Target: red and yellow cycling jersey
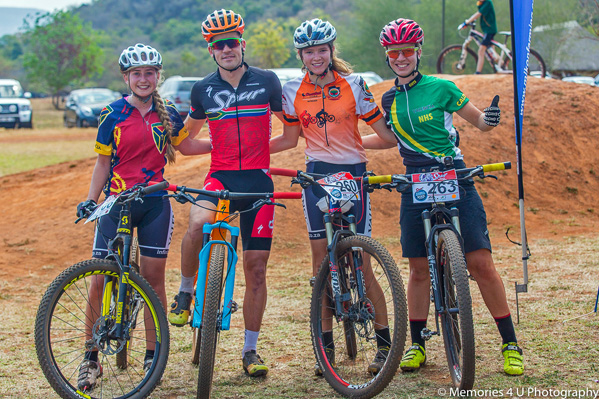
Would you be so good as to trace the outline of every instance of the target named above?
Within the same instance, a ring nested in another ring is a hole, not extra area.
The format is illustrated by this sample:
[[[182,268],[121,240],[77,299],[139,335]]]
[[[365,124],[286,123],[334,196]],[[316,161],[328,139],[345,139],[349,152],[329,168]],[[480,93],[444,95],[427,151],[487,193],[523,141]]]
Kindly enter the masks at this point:
[[[306,141],[306,162],[319,161],[336,164],[355,164],[367,161],[358,127],[358,120],[362,119],[369,125],[380,119],[382,115],[368,87],[362,78],[356,75],[343,76],[332,70],[335,80],[321,88],[310,81],[308,73],[302,78],[297,78],[286,83],[283,88],[283,103],[284,123],[288,125],[301,125]]]

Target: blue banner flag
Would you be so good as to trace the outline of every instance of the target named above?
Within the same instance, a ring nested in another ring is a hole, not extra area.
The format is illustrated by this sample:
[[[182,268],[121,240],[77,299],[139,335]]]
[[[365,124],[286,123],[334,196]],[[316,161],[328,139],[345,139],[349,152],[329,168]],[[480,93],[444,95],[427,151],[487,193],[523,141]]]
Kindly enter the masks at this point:
[[[510,0],[510,13],[512,36],[512,61],[514,94],[514,107],[516,138],[518,185],[521,239],[522,251],[523,273],[524,280],[522,284],[515,283],[516,293],[517,315],[519,321],[518,293],[527,292],[528,278],[527,262],[529,254],[525,224],[524,205],[524,192],[522,170],[522,138],[523,118],[528,70],[532,24],[533,4],[534,0]]]
[[[521,143],[523,113],[524,107],[527,81],[532,27],[533,7],[534,0],[516,0],[512,6],[512,21],[513,25],[512,34],[512,45],[514,81],[516,85],[516,111],[519,117],[517,131],[517,141]]]

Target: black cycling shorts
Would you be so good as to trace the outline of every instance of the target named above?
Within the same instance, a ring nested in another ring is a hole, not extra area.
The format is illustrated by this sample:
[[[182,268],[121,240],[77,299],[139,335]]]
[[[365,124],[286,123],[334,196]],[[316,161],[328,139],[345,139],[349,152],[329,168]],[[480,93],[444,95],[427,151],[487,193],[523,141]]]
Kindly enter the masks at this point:
[[[324,214],[316,204],[326,194],[318,191],[315,193],[312,186],[311,186],[304,190],[303,189],[302,198],[303,207],[310,241],[313,240],[326,238],[325,228],[323,218]],[[357,233],[361,235],[371,236],[372,226],[370,202],[368,192],[361,190],[360,195],[360,200],[355,200],[352,209],[348,212],[356,216]],[[366,163],[354,164],[333,164],[318,161],[314,162],[309,162],[306,166],[307,173],[330,174],[344,171],[351,173],[354,177],[358,176],[362,176],[366,169]],[[357,186],[361,187],[361,183]]]
[[[446,204],[449,208],[456,207],[459,211],[460,227],[466,253],[485,248],[492,251],[487,225],[486,215],[482,201],[474,186],[474,181],[459,181],[460,191],[460,200]],[[400,213],[402,256],[406,258],[426,257],[425,234],[421,215],[423,210],[431,208],[430,204],[414,204],[412,200],[412,191],[402,193]],[[406,174],[422,173],[430,170],[432,166],[416,167],[407,165]],[[466,167],[463,161],[454,160],[455,168],[460,169]]]
[[[492,41],[495,35],[496,34],[492,34],[486,33],[483,38],[481,45],[483,45],[487,47],[491,47],[492,45]]]
[[[143,203],[136,201],[131,202],[131,219],[132,227],[136,228],[141,255],[153,258],[166,258],[169,250],[174,224],[174,216],[169,199],[161,196],[148,196],[143,198]],[[109,214],[101,217],[98,221],[94,241],[93,258],[104,258],[108,255],[107,244],[109,240],[115,237],[121,205],[114,205]]]
[[[274,224],[274,205],[266,205],[248,212],[258,199],[246,199],[244,200],[231,200],[229,209],[230,213],[240,211],[240,228],[243,250],[271,250]],[[244,193],[266,193],[274,191],[274,185],[271,177],[261,169],[251,170],[229,170],[212,172],[206,178],[204,184],[204,190],[216,191],[225,189],[231,192]],[[210,202],[217,205],[219,199],[200,194],[196,199]]]

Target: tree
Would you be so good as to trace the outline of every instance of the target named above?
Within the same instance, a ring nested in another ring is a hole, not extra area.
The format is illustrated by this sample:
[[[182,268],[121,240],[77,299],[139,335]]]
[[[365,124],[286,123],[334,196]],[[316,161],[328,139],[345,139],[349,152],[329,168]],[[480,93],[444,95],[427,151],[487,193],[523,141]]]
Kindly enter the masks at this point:
[[[52,93],[54,108],[59,109],[59,93],[70,84],[103,73],[102,64],[103,52],[96,42],[101,41],[101,35],[93,30],[89,24],[83,24],[77,15],[62,11],[57,11],[53,13],[48,13],[38,16],[31,25],[27,20],[25,24],[26,32],[24,36],[25,46],[23,65],[30,81],[40,83]]]
[[[281,66],[290,56],[290,51],[288,47],[288,39],[284,34],[284,28],[271,19],[266,20],[268,21],[255,23],[247,29],[248,45],[248,55],[256,66],[263,68],[276,68]]]

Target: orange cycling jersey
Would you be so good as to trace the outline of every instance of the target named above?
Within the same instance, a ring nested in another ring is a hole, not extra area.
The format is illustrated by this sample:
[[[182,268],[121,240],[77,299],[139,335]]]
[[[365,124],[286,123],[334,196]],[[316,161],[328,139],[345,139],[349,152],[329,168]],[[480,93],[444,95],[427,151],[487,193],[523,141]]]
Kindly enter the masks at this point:
[[[283,103],[284,123],[288,125],[301,125],[306,141],[306,162],[319,161],[336,164],[355,164],[367,161],[358,127],[358,119],[362,119],[369,125],[382,118],[382,114],[375,102],[372,94],[362,78],[356,75],[343,76],[332,70],[335,80],[321,88],[310,81],[308,73],[302,78],[297,78],[286,83],[283,88]]]

